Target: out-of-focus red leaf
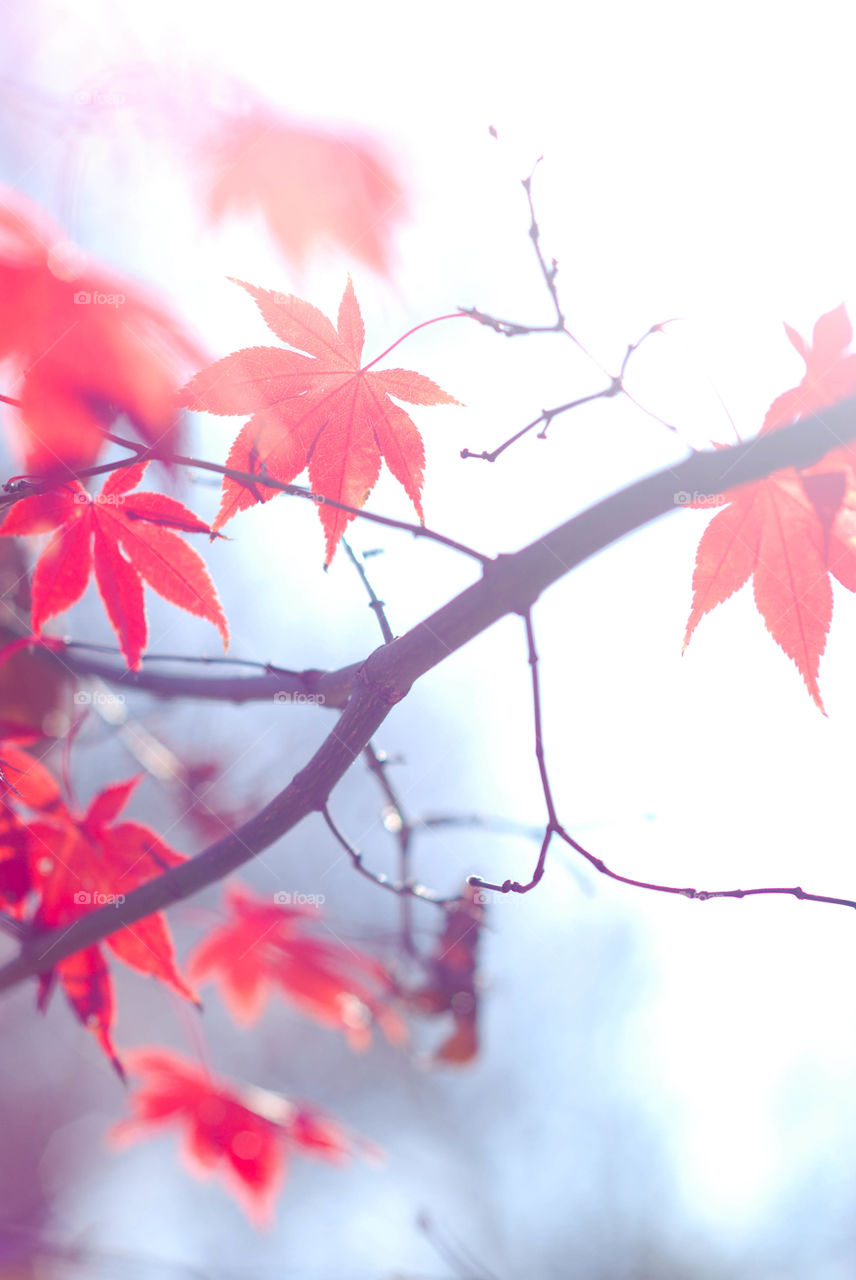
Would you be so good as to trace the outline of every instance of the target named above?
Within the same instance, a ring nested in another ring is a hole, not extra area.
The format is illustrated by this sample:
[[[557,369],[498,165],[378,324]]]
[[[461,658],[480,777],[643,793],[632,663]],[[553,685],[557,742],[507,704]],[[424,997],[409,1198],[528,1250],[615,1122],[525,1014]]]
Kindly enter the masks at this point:
[[[452,1030],[433,1055],[435,1061],[464,1065],[478,1054],[478,980],[477,965],[480,936],[485,922],[484,893],[466,884],[460,901],[447,909],[445,923],[431,958],[427,963],[428,975],[424,985],[406,995],[407,1002],[418,1012],[433,1015],[451,1013],[453,1020]]]
[[[215,589],[202,558],[176,532],[210,532],[209,527],[179,502],[155,493],[128,493],[143,477],[145,462],[110,474],[97,497],[93,497],[77,482],[69,482],[60,490],[21,499],[11,508],[0,527],[1,536],[26,536],[57,530],[35,565],[32,588],[32,627],[37,638],[49,619],[67,610],[82,597],[94,570],[97,587],[129,668],[138,669],[147,638],[143,582],[173,604],[216,625],[227,648],[228,626]]]
[[[1,391],[20,400],[21,408],[3,407],[15,432],[26,469],[29,473],[45,474],[94,462],[103,442],[103,434],[123,414],[145,442],[174,445],[179,422],[175,393],[191,369],[204,362],[204,353],[162,306],[148,299],[137,285],[88,262],[41,210],[14,191],[0,188],[0,363],[9,369]]]
[[[362,1049],[369,1043],[374,1022],[392,1043],[402,1043],[406,1033],[402,1019],[389,1004],[392,986],[389,976],[376,960],[352,947],[319,936],[319,913],[313,908],[291,906],[255,898],[243,887],[233,886],[227,893],[230,921],[212,930],[197,946],[188,960],[188,973],[193,981],[215,980],[233,1017],[243,1025],[257,1020],[274,989],[313,1020],[343,1032],[352,1048]]]
[[[362,508],[377,480],[384,459],[423,519],[421,496],[425,456],[421,436],[414,422],[392,397],[422,406],[459,403],[423,375],[403,369],[379,370],[361,366],[364,331],[358,303],[349,279],[339,310],[337,328],[323,313],[301,299],[242,284],[253,297],[270,329],[294,350],[264,347],[241,350],[199,372],[182,392],[182,403],[188,408],[222,414],[253,413],[232,446],[227,461],[229,467],[252,474],[266,473],[282,483],[291,483],[307,467],[313,492],[351,507]],[[214,529],[219,529],[236,513],[277,494],[260,481],[251,488],[226,476]],[[327,564],[353,515],[322,503],[318,512],[326,534]]]
[[[323,1112],[258,1088],[241,1089],[230,1082],[213,1079],[203,1068],[174,1053],[161,1049],[134,1050],[126,1056],[131,1073],[144,1078],[132,1095],[133,1116],[115,1126],[111,1134],[112,1145],[120,1147],[175,1124],[182,1130],[182,1156],[190,1171],[202,1178],[219,1174],[234,1197],[257,1227],[271,1225],[275,1200],[284,1182],[287,1157],[295,1150],[338,1164],[346,1160],[355,1147],[368,1147]]]
[[[347,130],[335,134],[292,122],[261,104],[244,115],[223,116],[201,152],[209,184],[207,198],[209,215],[215,221],[229,214],[261,213],[281,253],[300,267],[314,249],[333,244],[350,258],[358,258],[380,273],[389,274],[392,234],[406,211],[403,187],[377,143]]]

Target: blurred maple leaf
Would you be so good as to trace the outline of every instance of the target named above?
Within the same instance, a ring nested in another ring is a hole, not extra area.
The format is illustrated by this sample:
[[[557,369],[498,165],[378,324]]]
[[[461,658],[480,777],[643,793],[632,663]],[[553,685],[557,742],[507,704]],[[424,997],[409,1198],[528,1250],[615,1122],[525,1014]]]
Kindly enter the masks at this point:
[[[43,474],[92,463],[101,448],[104,433],[123,414],[145,442],[174,446],[179,419],[174,393],[191,369],[204,362],[205,354],[164,308],[145,297],[140,287],[89,262],[37,206],[5,187],[0,190],[0,364],[7,361],[13,379],[1,389],[21,402],[18,409],[7,408],[28,472]]]
[[[191,1172],[204,1179],[217,1172],[252,1221],[258,1226],[271,1225],[274,1202],[284,1182],[286,1160],[293,1150],[339,1164],[348,1159],[354,1145],[372,1151],[371,1145],[351,1137],[340,1125],[321,1111],[258,1088],[240,1089],[229,1083],[212,1078],[204,1068],[166,1050],[142,1049],[127,1054],[129,1071],[144,1078],[131,1097],[134,1114],[113,1128],[110,1143],[120,1147],[172,1124],[182,1128],[182,1158]]]
[[[401,1017],[387,1004],[393,988],[387,972],[375,959],[353,948],[313,935],[318,926],[318,911],[307,907],[282,905],[255,897],[240,885],[229,888],[226,897],[231,919],[213,930],[197,946],[188,960],[188,972],[192,981],[216,980],[226,1005],[237,1022],[247,1024],[257,1020],[275,988],[302,1012],[322,1025],[342,1030],[352,1048],[362,1049],[370,1042],[372,1022],[377,1024],[392,1043],[401,1043],[407,1034]]]
[[[229,217],[262,215],[277,249],[299,270],[312,253],[332,247],[389,277],[394,233],[408,213],[408,199],[395,162],[376,138],[352,125],[324,127],[289,115],[261,96],[253,87],[233,77],[214,73],[183,58],[180,67],[142,62],[109,68],[79,87],[78,98],[87,105],[79,127],[115,133],[121,145],[121,162],[136,152],[147,155],[154,137],[180,154],[182,175],[192,175],[195,194],[208,221],[214,224]]]
[[[478,983],[477,962],[479,941],[486,916],[483,891],[466,885],[459,901],[446,909],[445,923],[432,955],[427,962],[428,978],[423,986],[404,995],[408,1003],[417,1012],[430,1015],[451,1014],[453,1022],[452,1030],[433,1055],[435,1061],[462,1064],[470,1062],[478,1053]]]
[[[404,189],[377,144],[350,132],[331,133],[290,121],[261,103],[242,116],[224,116],[201,151],[210,182],[207,195],[209,215],[215,222],[226,215],[261,211],[280,251],[295,264],[301,267],[312,249],[329,241],[381,274],[389,274],[392,231],[405,212]]]

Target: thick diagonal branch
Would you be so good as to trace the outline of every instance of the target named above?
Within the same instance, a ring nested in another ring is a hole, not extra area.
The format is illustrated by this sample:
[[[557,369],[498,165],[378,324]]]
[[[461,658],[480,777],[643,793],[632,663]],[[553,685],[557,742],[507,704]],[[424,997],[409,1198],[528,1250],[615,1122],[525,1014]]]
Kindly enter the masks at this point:
[[[0,991],[49,968],[65,957],[146,916],[221,880],[287,833],[312,811],[322,811],[332,790],[371,739],[391,708],[407,694],[414,681],[508,613],[525,615],[545,589],[599,551],[686,501],[686,495],[715,495],[787,466],[808,467],[839,445],[856,437],[856,401],[850,400],[813,417],[731,449],[693,454],[683,461],[635,483],[577,515],[519,551],[487,563],[480,579],[407,633],[370,654],[353,683],[354,691],[334,729],[304,769],[259,814],[188,862],[170,870],[130,893],[119,907],[108,906],[85,915],[69,927],[32,937],[0,972]]]

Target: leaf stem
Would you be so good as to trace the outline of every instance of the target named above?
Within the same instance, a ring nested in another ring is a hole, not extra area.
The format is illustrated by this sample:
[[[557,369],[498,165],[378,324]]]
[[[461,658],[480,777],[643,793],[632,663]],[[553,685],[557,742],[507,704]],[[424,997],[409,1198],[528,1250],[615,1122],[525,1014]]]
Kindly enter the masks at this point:
[[[411,328],[402,335],[368,364],[362,367],[361,372],[365,372],[381,360],[411,335],[428,326],[439,322],[456,318],[473,318],[466,312],[460,309],[459,311],[427,320]]]

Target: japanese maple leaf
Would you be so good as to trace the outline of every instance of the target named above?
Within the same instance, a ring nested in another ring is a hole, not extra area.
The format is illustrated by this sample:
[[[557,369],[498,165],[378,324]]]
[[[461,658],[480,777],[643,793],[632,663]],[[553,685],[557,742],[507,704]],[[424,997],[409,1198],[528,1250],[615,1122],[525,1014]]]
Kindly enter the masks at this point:
[[[203,1179],[219,1172],[229,1190],[256,1226],[271,1224],[274,1202],[284,1181],[288,1156],[295,1150],[339,1164],[348,1158],[356,1142],[337,1122],[320,1111],[258,1088],[240,1089],[232,1083],[214,1079],[203,1068],[169,1051],[152,1049],[134,1051],[127,1055],[130,1071],[144,1079],[132,1095],[133,1116],[115,1126],[110,1136],[114,1145],[122,1146],[173,1124],[183,1129],[182,1156],[190,1171]]]
[[[422,440],[416,425],[395,400],[424,405],[458,403],[427,377],[403,369],[373,370],[372,363],[361,366],[365,328],[350,279],[339,307],[338,328],[310,303],[237,281],[255,299],[268,326],[290,349],[259,347],[240,350],[195,375],[181,396],[187,408],[222,414],[252,413],[229,452],[227,466],[261,477],[253,486],[224,476],[221,505],[212,529],[218,530],[238,512],[276,495],[263,481],[264,475],[289,484],[308,467],[310,484],[314,493],[352,507],[363,507],[380,473],[382,459],[404,488],[422,521],[421,497],[425,457]],[[319,513],[326,536],[328,565],[352,514],[320,503]]]
[[[201,153],[209,170],[208,211],[214,221],[228,214],[261,212],[280,251],[300,267],[314,248],[330,241],[379,272],[388,274],[390,244],[394,227],[405,211],[404,192],[390,165],[376,143],[347,132],[338,136],[286,120],[260,103],[244,115],[223,116]]]
[[[15,192],[4,188],[0,192],[0,364],[7,361],[12,377],[1,390],[20,401],[20,408],[5,408],[5,413],[18,437],[27,471],[42,474],[93,462],[104,443],[104,433],[123,414],[146,442],[174,443],[179,421],[175,392],[190,371],[204,361],[205,355],[163,307],[147,298],[137,285],[91,264],[40,209]]]
[[[684,643],[685,649],[701,617],[753,578],[755,602],[771,635],[797,666],[820,710],[824,709],[818,686],[819,663],[826,644],[833,604],[830,574],[850,590],[856,590],[856,497],[848,448],[836,449],[807,470],[786,469],[736,490],[705,530],[698,549],[693,580],[693,601]],[[762,433],[772,431],[808,413],[815,413],[856,391],[856,355],[845,354],[853,333],[844,306],[822,316],[815,326],[811,347],[787,325],[788,338],[806,361],[806,374],[800,385],[777,397],[765,416]]]
[[[144,581],[161,596],[190,613],[213,622],[228,646],[228,626],[216,592],[202,558],[175,531],[210,533],[210,527],[175,499],[152,492],[130,493],[142,479],[147,463],[141,462],[109,474],[98,497],[93,497],[77,482],[69,482],[58,489],[20,500],[10,510],[0,528],[0,536],[32,535],[57,530],[36,563],[32,585],[32,627],[37,638],[49,619],[66,611],[83,596],[94,569],[97,588],[130,670],[138,669],[148,636],[143,594]]]
[[[305,1014],[323,1025],[342,1030],[353,1048],[362,1049],[369,1043],[371,1023],[375,1021],[392,1043],[400,1043],[406,1034],[401,1018],[385,1003],[392,991],[388,974],[376,960],[354,949],[317,936],[317,912],[258,899],[237,885],[228,891],[226,900],[232,918],[201,941],[188,959],[188,972],[193,981],[217,980],[226,1005],[238,1023],[249,1024],[258,1018],[275,988]]]
[[[446,919],[433,955],[427,962],[428,975],[426,983],[415,991],[405,993],[409,1004],[418,1012],[431,1015],[450,1013],[453,1019],[452,1030],[433,1055],[434,1061],[463,1065],[471,1061],[478,1053],[478,997],[477,966],[478,948],[485,917],[483,892],[466,885],[461,900],[447,909]]]
[[[27,823],[30,881],[39,900],[31,923],[36,930],[67,926],[91,910],[108,904],[119,905],[127,894],[162,871],[185,861],[185,856],[173,851],[149,826],[130,820],[116,821],[139,781],[139,776],[108,786],[93,798],[85,813],[77,816],[65,809],[54,818]],[[121,1075],[122,1068],[111,1037],[115,1013],[112,982],[100,943],[65,958],[40,980],[39,1007],[45,1008],[55,982],[59,982],[79,1018],[92,1032]],[[106,937],[105,946],[128,967],[161,981],[192,1002],[198,1001],[177,970],[169,928],[162,913],[155,913]]]

